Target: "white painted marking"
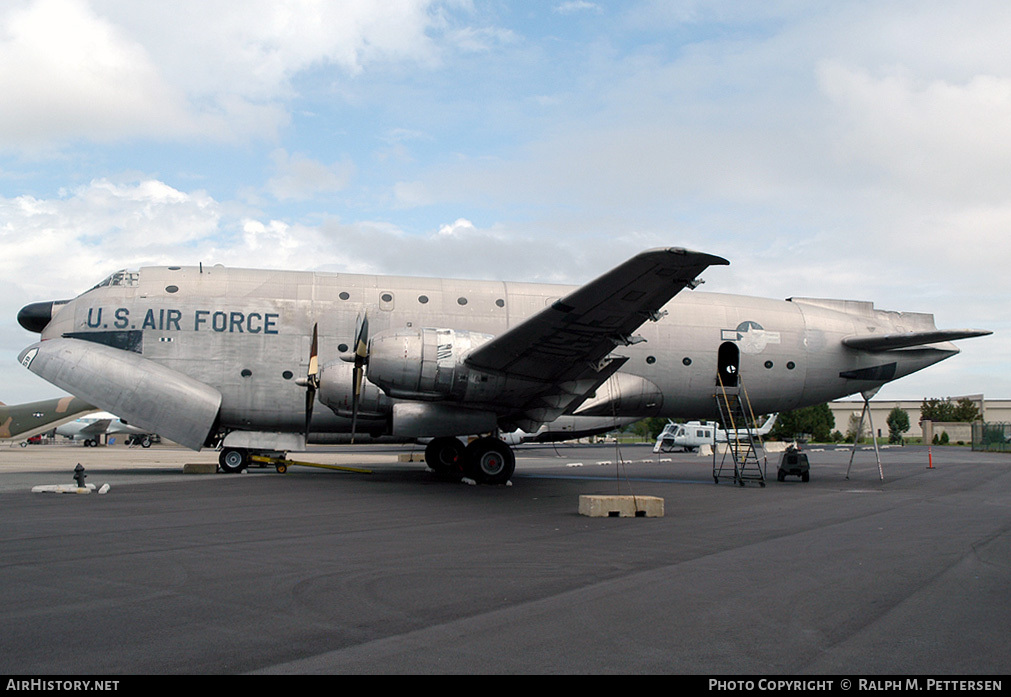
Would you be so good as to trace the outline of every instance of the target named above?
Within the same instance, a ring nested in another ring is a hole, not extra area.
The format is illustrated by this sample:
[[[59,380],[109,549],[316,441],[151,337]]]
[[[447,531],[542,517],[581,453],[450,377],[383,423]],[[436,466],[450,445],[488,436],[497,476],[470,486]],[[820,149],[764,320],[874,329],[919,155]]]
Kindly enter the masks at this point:
[[[29,369],[32,362],[38,352],[38,348],[33,348],[25,355],[22,361],[22,366]]]

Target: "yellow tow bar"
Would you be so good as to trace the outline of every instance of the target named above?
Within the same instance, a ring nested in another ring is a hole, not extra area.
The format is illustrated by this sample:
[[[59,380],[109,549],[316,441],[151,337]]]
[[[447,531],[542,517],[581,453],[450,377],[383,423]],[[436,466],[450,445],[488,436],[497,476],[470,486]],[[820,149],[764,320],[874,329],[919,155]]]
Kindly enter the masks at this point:
[[[250,460],[261,463],[273,465],[278,473],[286,473],[288,465],[295,465],[327,469],[348,472],[366,474],[371,474],[372,470],[334,465],[290,460],[259,455],[251,455]]]

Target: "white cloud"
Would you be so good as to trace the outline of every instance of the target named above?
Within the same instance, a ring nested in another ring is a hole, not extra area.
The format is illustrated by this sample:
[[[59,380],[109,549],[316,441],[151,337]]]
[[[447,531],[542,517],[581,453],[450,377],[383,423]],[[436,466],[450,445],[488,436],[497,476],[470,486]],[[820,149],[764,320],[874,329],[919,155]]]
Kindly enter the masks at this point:
[[[103,141],[124,140],[142,136],[158,139],[200,138],[231,140],[274,136],[289,120],[283,101],[293,95],[292,77],[312,67],[332,67],[345,77],[361,73],[369,64],[396,61],[436,64],[440,53],[429,32],[442,24],[436,8],[459,3],[419,0],[377,3],[362,1],[335,3],[318,0],[251,0],[240,5],[186,0],[169,3],[137,3],[132,0],[20,0],[0,8],[0,93],[17,96],[0,101],[0,148],[33,151],[81,139]]]
[[[449,32],[448,38],[451,44],[464,53],[476,53],[490,51],[500,46],[516,43],[519,39],[513,32],[499,27],[464,27]]]
[[[0,18],[0,93],[7,95],[0,103],[0,147],[34,149],[55,141],[86,137],[106,141],[164,129],[173,133],[190,130],[192,123],[185,113],[182,92],[166,83],[142,46],[126,37],[116,26],[95,14],[83,0],[39,0],[35,2],[10,4]]]
[[[397,182],[394,186],[395,205],[399,208],[411,208],[426,205],[432,202],[431,198],[428,194],[424,185],[420,182]]]
[[[441,236],[463,236],[474,232],[475,228],[472,222],[464,218],[460,218],[453,223],[440,226],[438,233]]]
[[[840,139],[835,150],[838,159],[870,165],[882,184],[885,177],[893,177],[898,184],[916,190],[920,196],[937,196],[965,200],[1004,200],[1011,185],[1011,169],[1006,165],[1011,157],[1011,76],[977,74],[960,83],[937,79],[918,78],[905,69],[893,69],[886,74],[875,76],[865,69],[844,66],[834,62],[825,62],[818,68],[819,85],[831,101]]]
[[[336,3],[323,0],[249,0],[240,5],[189,0],[139,5],[132,0],[95,0],[98,7],[125,27],[145,45],[173,82],[184,82],[194,94],[216,95],[225,92],[239,93],[252,100],[270,100],[287,93],[292,74],[319,64],[335,65],[347,74],[359,73],[370,63],[399,60],[425,62],[436,59],[437,49],[427,32],[439,21],[434,8],[446,4],[431,0],[398,0],[382,3],[358,0]]]
[[[599,14],[603,12],[602,8],[597,3],[589,2],[585,0],[570,0],[558,4],[553,8],[553,12],[560,14],[572,14],[582,12],[591,12]]]
[[[185,193],[156,180],[116,183],[106,180],[97,180],[54,199],[40,199],[25,195],[9,199],[0,198],[0,235],[6,252],[0,258],[0,276],[30,293],[52,294],[54,283],[59,293],[78,292],[102,279],[97,278],[119,268],[147,263],[170,263],[177,252],[206,240],[220,232],[221,212],[219,204],[202,191]],[[42,276],[37,272],[43,259],[46,271]]]
[[[277,172],[267,183],[267,189],[277,200],[305,200],[313,198],[318,194],[335,192],[343,190],[352,178],[355,171],[354,164],[349,160],[327,166],[301,153],[288,154],[283,148],[273,151],[272,156]]]

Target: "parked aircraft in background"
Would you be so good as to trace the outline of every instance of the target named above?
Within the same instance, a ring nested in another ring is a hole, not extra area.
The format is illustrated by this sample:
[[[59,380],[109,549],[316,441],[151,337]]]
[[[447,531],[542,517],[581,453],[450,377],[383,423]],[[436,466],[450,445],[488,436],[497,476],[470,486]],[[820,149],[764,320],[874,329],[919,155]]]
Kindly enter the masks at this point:
[[[55,434],[75,440],[81,440],[85,446],[95,446],[99,444],[101,436],[105,434],[111,422],[111,418],[87,417],[82,417],[58,426]]]
[[[123,435],[129,442],[139,444],[146,448],[153,443],[153,435],[147,431],[133,426],[113,414],[106,412],[100,412],[87,415],[65,423],[56,428],[56,434],[75,440],[81,440],[86,447],[99,445],[103,436]]]
[[[0,402],[0,441],[21,441],[23,446],[32,437],[50,430],[83,414],[96,411],[96,407],[76,397],[67,396],[60,398],[39,401],[17,405],[5,405]]]
[[[679,423],[669,422],[657,438],[653,452],[670,452],[676,448],[680,448],[686,452],[697,450],[702,445],[728,441],[728,431],[721,428],[717,422],[710,422],[690,421],[686,423]],[[736,439],[741,440],[749,435],[756,436],[763,436],[768,434],[774,425],[778,415],[772,413],[761,427],[749,429],[740,428],[729,431]]]
[[[594,436],[625,427],[638,420],[638,417],[612,418],[608,417],[572,416],[563,416],[551,422],[543,424],[532,434],[518,429],[512,432],[499,434],[503,441],[510,445],[515,445],[523,443],[543,443],[558,442]]]
[[[520,429],[531,434],[562,416],[629,417],[716,417],[714,390],[718,374],[727,386],[744,377],[755,413],[778,412],[867,391],[957,354],[951,340],[989,334],[978,330],[937,330],[932,315],[878,311],[868,302],[795,298],[785,301],[706,293],[684,293],[709,266],[729,263],[721,257],[675,248],[644,251],[580,288],[544,284],[177,266],[117,272],[73,300],[31,303],[19,312],[19,323],[42,337],[18,356],[23,366],[54,384],[138,426],[192,448],[221,446],[221,467],[235,472],[247,466],[251,453],[303,451],[308,433],[345,432],[431,439],[425,459],[436,471],[461,469],[480,482],[508,481],[516,464],[513,452],[496,434]],[[480,436],[464,449],[457,436]]]

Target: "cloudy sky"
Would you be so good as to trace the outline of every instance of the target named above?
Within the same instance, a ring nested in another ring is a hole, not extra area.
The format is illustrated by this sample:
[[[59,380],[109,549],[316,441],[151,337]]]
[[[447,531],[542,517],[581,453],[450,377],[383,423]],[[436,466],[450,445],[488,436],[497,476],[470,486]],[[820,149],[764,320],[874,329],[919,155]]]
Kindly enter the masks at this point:
[[[941,328],[991,328],[995,336],[962,342],[962,355],[881,390],[882,399],[973,394],[1011,398],[1009,322],[1011,231],[1011,3],[983,1],[681,1],[333,0],[157,1],[129,0],[4,0],[0,19],[0,400],[11,403],[57,396],[59,391],[18,366],[15,355],[37,337],[16,325],[15,312],[28,302],[75,296],[114,270],[151,264],[209,264],[581,283],[646,247],[677,245],[719,254],[732,263],[706,273],[704,290],[784,298],[796,295],[874,300],[879,308],[933,312]]]

